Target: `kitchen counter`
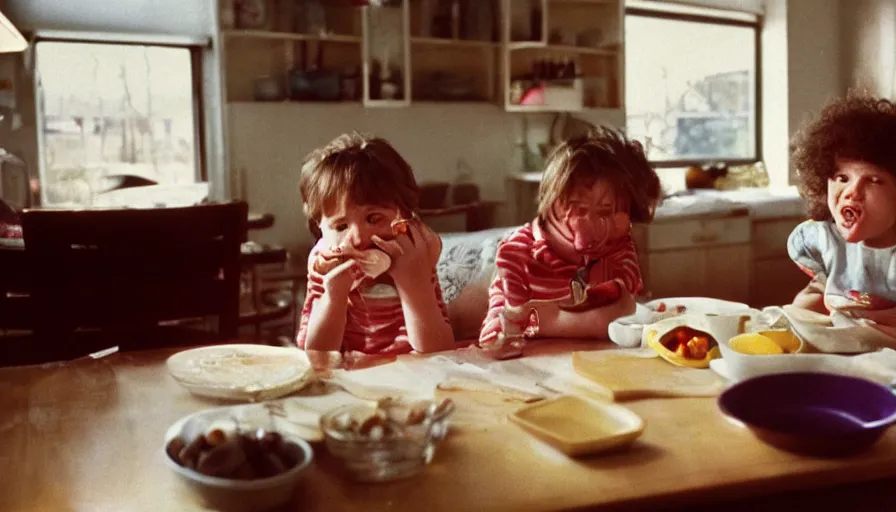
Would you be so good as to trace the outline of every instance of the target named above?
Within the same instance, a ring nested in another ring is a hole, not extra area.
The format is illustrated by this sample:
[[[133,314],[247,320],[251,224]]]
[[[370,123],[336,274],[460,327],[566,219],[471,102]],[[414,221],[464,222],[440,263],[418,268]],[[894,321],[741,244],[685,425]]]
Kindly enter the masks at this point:
[[[677,192],[664,199],[657,209],[654,222],[664,222],[686,218],[715,218],[748,214],[752,219],[761,220],[800,217],[805,216],[805,208],[796,186],[779,188],[751,188],[725,191],[705,189]],[[509,176],[508,201],[511,207],[510,222],[515,225],[531,220],[535,215],[535,197],[542,175],[539,171],[527,173],[513,173]]]
[[[657,209],[655,220],[701,215],[721,216],[746,210],[752,219],[761,219],[795,217],[805,215],[804,203],[796,187],[792,186],[784,188],[741,189],[728,191],[706,190],[697,190],[676,194],[665,199]]]

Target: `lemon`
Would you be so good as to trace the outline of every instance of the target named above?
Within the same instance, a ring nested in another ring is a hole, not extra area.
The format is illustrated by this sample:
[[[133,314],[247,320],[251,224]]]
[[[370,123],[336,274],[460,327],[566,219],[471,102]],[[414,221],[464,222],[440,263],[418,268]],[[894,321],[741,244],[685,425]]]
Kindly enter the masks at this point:
[[[782,348],[785,353],[795,353],[799,350],[801,343],[794,333],[788,330],[772,330],[770,331],[760,331],[760,334],[770,339]]]
[[[784,353],[783,348],[770,338],[762,334],[756,333],[748,333],[735,336],[729,340],[728,344],[729,348],[743,354],[754,355],[775,355]]]

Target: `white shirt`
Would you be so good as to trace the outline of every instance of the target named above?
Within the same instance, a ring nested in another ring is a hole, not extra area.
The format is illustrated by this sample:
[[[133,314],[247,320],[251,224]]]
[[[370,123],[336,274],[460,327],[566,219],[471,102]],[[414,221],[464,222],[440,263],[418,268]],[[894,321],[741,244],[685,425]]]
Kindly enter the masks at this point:
[[[825,290],[825,305],[836,307],[849,297],[850,292],[866,293],[896,302],[896,246],[885,248],[870,248],[860,242],[856,243],[845,242],[832,221],[814,221],[810,220],[802,223],[794,229],[788,240],[788,253],[793,261],[812,277],[819,274],[826,279]]]

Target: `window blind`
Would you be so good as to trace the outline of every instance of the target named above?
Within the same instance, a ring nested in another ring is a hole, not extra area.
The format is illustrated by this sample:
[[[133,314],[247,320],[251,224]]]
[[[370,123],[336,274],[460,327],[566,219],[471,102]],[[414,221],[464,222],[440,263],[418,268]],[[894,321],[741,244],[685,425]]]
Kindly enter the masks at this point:
[[[740,12],[758,15],[764,14],[765,0],[635,0],[626,0],[626,5],[636,6],[650,6],[650,4],[671,4],[691,7],[716,9],[720,10]]]
[[[152,34],[200,37],[208,37],[213,34],[214,20],[213,16],[216,3],[209,0],[100,0],[84,1],[62,0],[5,0],[4,12],[22,32],[33,32],[45,30],[79,32]]]

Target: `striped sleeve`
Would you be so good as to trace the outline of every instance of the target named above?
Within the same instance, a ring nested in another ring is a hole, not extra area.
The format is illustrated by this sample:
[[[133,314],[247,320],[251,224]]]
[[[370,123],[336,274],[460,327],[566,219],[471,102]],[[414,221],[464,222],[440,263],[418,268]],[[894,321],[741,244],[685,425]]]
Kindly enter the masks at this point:
[[[480,344],[490,344],[496,342],[499,335],[504,331],[503,320],[505,307],[519,307],[530,299],[530,290],[526,272],[526,262],[532,258],[531,250],[533,241],[530,228],[526,226],[515,232],[499,244],[496,254],[496,264],[497,270],[494,280],[489,288],[488,311],[480,332]],[[522,330],[525,326],[525,322],[519,326]]]
[[[636,295],[642,292],[643,288],[643,280],[639,265],[637,254],[634,244],[631,237],[626,237],[620,241],[619,248],[607,257],[607,274],[603,281],[608,281],[612,280],[618,282],[632,295]]]
[[[450,323],[446,304],[445,304],[437,272],[434,267],[432,277],[432,284],[434,288],[436,295],[436,299],[443,319],[446,323]]]

